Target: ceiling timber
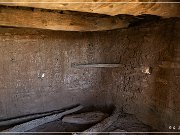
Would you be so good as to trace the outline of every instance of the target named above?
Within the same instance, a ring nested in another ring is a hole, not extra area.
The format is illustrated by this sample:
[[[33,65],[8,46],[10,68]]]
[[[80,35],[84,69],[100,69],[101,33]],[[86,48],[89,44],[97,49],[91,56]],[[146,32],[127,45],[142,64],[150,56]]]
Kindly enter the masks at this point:
[[[137,15],[146,14],[157,15],[165,18],[172,17],[180,17],[180,4],[174,3],[158,3],[161,2],[173,2],[173,0],[165,0],[167,1],[161,0],[18,0],[18,4],[17,2],[16,4],[17,0],[1,0],[1,1],[5,2],[0,4],[11,6],[21,6],[39,8],[47,9],[60,10],[67,10],[84,12],[95,13],[104,14],[114,16],[120,14],[127,14],[137,16]],[[128,2],[129,3],[124,3],[124,2]],[[43,3],[40,2],[45,2]],[[69,2],[74,2],[72,3]],[[149,2],[147,3],[144,2]]]
[[[7,7],[0,6],[0,26],[4,26],[23,27],[33,28],[48,29],[53,30],[74,31],[95,31],[110,30],[120,28],[127,28],[131,19],[131,15],[130,17],[125,17],[113,16],[103,15],[88,13],[75,12],[65,11],[61,12],[45,10],[37,9],[33,9],[33,10],[26,8],[26,9]]]

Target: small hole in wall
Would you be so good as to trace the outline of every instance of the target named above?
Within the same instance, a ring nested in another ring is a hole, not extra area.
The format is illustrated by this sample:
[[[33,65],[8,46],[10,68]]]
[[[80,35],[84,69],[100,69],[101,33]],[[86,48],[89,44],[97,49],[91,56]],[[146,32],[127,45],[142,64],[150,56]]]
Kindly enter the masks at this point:
[[[93,44],[88,44],[89,47],[93,47]]]

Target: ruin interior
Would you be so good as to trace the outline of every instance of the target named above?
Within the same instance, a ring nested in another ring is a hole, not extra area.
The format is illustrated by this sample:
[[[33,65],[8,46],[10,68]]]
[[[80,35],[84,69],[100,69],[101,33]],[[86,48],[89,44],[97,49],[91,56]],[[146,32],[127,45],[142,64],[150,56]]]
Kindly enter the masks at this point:
[[[128,3],[123,3],[123,0],[77,0],[72,3],[72,0],[39,0],[38,2],[48,2],[46,3],[37,3],[38,0],[26,0],[16,3],[16,0],[4,0],[0,5],[0,132],[110,132],[137,132],[180,131],[180,18],[180,4],[172,2],[178,2],[172,0],[164,3],[160,0],[129,0]]]

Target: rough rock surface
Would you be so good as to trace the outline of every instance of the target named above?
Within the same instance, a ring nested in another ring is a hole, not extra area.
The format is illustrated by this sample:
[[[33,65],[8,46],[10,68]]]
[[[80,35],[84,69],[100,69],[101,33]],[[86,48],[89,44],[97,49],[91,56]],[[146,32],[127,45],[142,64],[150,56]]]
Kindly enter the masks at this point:
[[[166,17],[180,17],[180,5],[175,3],[169,3],[172,2],[176,2],[179,0],[127,0],[78,0],[65,0],[61,1],[57,0],[40,0],[37,2],[48,2],[46,3],[20,3],[1,3],[5,5],[16,6],[24,6],[31,7],[48,9],[63,10],[67,10],[85,12],[95,13],[111,15],[126,14],[134,15],[149,14],[161,16]],[[4,0],[4,2],[8,1],[9,2],[13,2],[17,0]],[[26,0],[26,2],[34,2],[37,0]],[[152,2],[150,3],[140,3],[142,2]],[[161,3],[163,2],[170,2],[168,3]],[[73,2],[79,2],[77,3],[71,3]],[[122,3],[116,3],[118,2],[124,2]],[[156,2],[162,2],[160,3],[154,3]],[[58,3],[53,3],[55,2],[60,2]],[[103,2],[108,2],[106,3],[101,3]],[[65,2],[66,3],[61,3],[61,2]],[[47,3],[50,2],[52,3]]]
[[[178,126],[180,122],[180,84],[180,72],[178,64],[168,64],[171,63],[179,63],[180,59],[180,23],[179,19],[162,19],[164,20],[155,21],[148,24],[138,25],[130,28],[111,31],[97,32],[72,32],[52,31],[32,29],[8,28],[0,28],[0,106],[0,119],[5,119],[35,113],[53,110],[78,103],[85,105],[107,106],[113,104],[120,108],[122,107],[125,112],[136,114],[137,117],[146,124],[151,125],[160,130],[169,130],[169,125],[174,125]],[[126,65],[122,68],[83,68],[79,69],[70,67],[72,63],[82,64],[105,63],[118,63]],[[145,74],[138,70],[134,70],[143,66],[152,68],[151,74]]]

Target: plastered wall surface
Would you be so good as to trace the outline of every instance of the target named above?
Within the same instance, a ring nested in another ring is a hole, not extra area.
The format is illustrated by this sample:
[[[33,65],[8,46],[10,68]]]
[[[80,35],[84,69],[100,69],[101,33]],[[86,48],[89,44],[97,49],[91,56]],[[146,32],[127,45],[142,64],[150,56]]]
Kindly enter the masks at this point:
[[[73,32],[51,31],[21,28],[0,28],[0,106],[0,119],[4,119],[34,113],[54,110],[74,104],[79,103],[86,105],[107,105],[114,104],[119,108],[123,107],[123,111],[134,114],[142,121],[147,124],[152,125],[157,129],[168,130],[169,125],[176,125],[180,124],[180,68],[179,64],[180,58],[180,20],[166,19],[149,24],[118,30],[99,32]],[[86,64],[89,63],[119,63],[125,66],[118,68],[74,68],[70,66],[73,64]],[[151,74],[147,74],[142,72],[143,67],[151,67]]]

